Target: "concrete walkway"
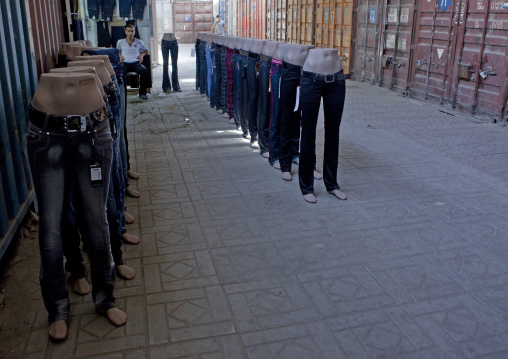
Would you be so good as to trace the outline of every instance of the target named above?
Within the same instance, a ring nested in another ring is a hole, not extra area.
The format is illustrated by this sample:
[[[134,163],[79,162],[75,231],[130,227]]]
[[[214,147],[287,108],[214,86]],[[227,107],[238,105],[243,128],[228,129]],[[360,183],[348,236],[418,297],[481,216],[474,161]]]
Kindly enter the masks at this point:
[[[142,193],[139,199],[127,199],[128,210],[137,220],[128,230],[142,238],[140,246],[124,246],[126,263],[137,270],[134,281],[117,281],[117,305],[128,313],[128,325],[117,329],[95,313],[91,298],[70,294],[72,304],[69,337],[58,345],[47,340],[47,316],[39,291],[36,232],[21,242],[9,265],[4,267],[0,301],[0,358],[225,358],[229,359],[384,358],[507,358],[508,349],[508,129],[442,107],[402,97],[369,84],[348,81],[346,106],[341,129],[339,183],[350,199],[341,202],[326,193],[322,180],[315,183],[317,205],[305,203],[299,191],[296,166],[292,183],[283,181],[279,172],[272,168],[226,119],[209,107],[194,86],[195,58],[190,57],[191,45],[180,45],[179,69],[183,92],[160,96],[162,67],[154,69],[154,93],[147,102],[130,95],[128,122],[133,169],[142,176],[131,184]],[[319,125],[318,168],[322,162],[322,121]]]

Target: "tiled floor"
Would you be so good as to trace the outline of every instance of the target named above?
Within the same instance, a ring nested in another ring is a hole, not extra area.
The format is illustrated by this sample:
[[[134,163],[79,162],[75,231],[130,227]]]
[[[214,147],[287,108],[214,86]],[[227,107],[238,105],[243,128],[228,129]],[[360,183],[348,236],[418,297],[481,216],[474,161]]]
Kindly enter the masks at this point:
[[[286,182],[230,123],[209,106],[194,88],[195,58],[190,57],[191,45],[180,45],[179,71],[183,92],[160,96],[161,67],[154,68],[154,89],[148,101],[129,96],[128,122],[132,168],[142,176],[130,184],[141,192],[140,199],[127,199],[128,210],[137,220],[128,230],[142,238],[140,246],[124,246],[126,263],[138,271],[135,280],[117,282],[118,304],[130,317],[125,327],[113,328],[105,318],[96,315],[90,296],[82,298],[70,293],[72,304],[69,336],[64,343],[48,342],[46,316],[37,282],[38,260],[36,233],[23,241],[4,272],[0,300],[0,358],[196,358],[259,359],[282,358],[508,358],[508,165],[508,128],[431,104],[401,97],[393,92],[363,83],[348,82],[346,106],[341,129],[339,183],[350,199],[342,202],[327,194],[321,180],[315,182],[317,205],[305,203],[299,191],[296,165],[293,182]],[[318,134],[318,169],[323,153],[322,120]]]

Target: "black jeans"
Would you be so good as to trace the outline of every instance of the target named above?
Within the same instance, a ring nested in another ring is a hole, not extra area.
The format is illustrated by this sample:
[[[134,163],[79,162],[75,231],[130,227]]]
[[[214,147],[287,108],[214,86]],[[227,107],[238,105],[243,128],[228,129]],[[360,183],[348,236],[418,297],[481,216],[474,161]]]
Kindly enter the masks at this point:
[[[131,5],[132,0],[119,0],[119,13],[120,17],[126,18],[130,17]]]
[[[84,40],[84,37],[83,24],[81,19],[73,19],[72,22],[73,40],[73,41]]]
[[[88,0],[87,2],[88,16],[91,18],[98,18],[99,16],[100,10],[99,12],[100,6],[100,0]]]
[[[244,135],[246,137],[247,133],[248,123],[247,125],[243,122],[242,111],[243,113],[242,102],[242,92],[243,90],[242,81],[243,61],[240,59],[243,57],[236,53],[233,55],[234,87],[234,111],[233,109],[235,125],[241,126]]]
[[[145,8],[147,4],[147,0],[131,0],[132,2],[132,17],[136,19],[143,19],[143,16]]]
[[[111,45],[111,38],[109,30],[109,26],[107,21],[101,21],[97,22],[97,28],[98,46],[100,47],[104,47],[109,48]]]
[[[206,94],[207,90],[206,81],[207,77],[206,56],[206,43],[205,41],[201,41],[199,52],[200,52],[200,93],[202,94]]]
[[[259,55],[255,53],[249,52],[249,56],[247,58],[247,73],[248,95],[248,116],[249,130],[251,138],[250,139],[251,143],[257,141],[258,132],[257,119],[258,108],[259,86],[259,80],[257,74],[256,66],[258,62]]]
[[[293,160],[299,157],[299,151],[300,125],[301,115],[300,108],[294,110],[296,103],[297,93],[297,89],[300,84],[301,72],[302,67],[284,62],[283,63],[280,87],[280,95],[282,111],[281,124],[280,149],[279,158],[282,172],[291,172],[291,165]]]
[[[107,18],[112,19],[115,6],[116,6],[116,0],[101,0],[101,15],[102,19],[106,20]]]
[[[200,39],[196,39],[195,46],[196,66],[195,88],[197,90],[201,89],[200,88],[200,62],[201,58],[200,53],[200,49],[199,51],[201,41]]]
[[[162,40],[161,44],[161,48],[163,59],[163,78],[162,87],[163,91],[171,90],[171,82],[169,78],[169,74],[168,70],[169,64],[169,54],[171,54],[172,71],[172,75],[171,77],[173,90],[179,90],[180,88],[178,78],[178,68],[177,64],[178,58],[178,45],[177,40],[168,41]]]
[[[333,75],[320,75],[309,72],[303,72],[301,79],[300,104],[302,111],[301,124],[302,128],[301,147],[299,170],[299,183],[302,194],[310,194],[314,192],[313,184],[314,180],[313,173],[316,161],[315,143],[316,139],[316,128],[321,98],[323,96],[325,140],[324,145],[323,178],[327,191],[332,191],[339,188],[337,181],[338,155],[339,149],[339,133],[345,98],[346,90],[343,70]]]
[[[269,151],[269,131],[271,106],[270,105],[270,94],[269,90],[270,84],[270,78],[271,58],[266,59],[260,59],[259,74],[259,87],[258,110],[257,118],[258,136],[258,142],[260,149],[260,153],[261,155]]]
[[[216,79],[214,83],[215,87],[215,93],[216,97],[215,106],[217,110],[223,109],[222,105],[224,102],[222,96],[222,88],[221,90],[222,82],[222,63],[221,59],[222,55],[222,49],[223,49],[222,45],[216,45],[215,50],[215,65]]]
[[[124,61],[123,65],[125,74],[126,73],[131,72],[137,72],[140,76],[140,80],[139,95],[146,95],[147,93],[147,88],[151,87],[150,80],[150,75],[148,70],[147,70],[145,66],[138,62],[132,63],[125,63]]]

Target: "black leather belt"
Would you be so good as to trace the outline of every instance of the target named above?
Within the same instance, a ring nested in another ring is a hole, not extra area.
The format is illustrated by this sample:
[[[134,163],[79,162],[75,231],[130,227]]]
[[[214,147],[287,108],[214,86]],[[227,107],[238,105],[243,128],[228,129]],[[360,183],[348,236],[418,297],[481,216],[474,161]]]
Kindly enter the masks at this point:
[[[118,97],[115,95],[117,91],[117,89],[113,81],[112,81],[107,85],[103,86],[105,92],[107,96],[109,104],[111,105],[115,105],[119,103],[118,101]]]
[[[39,128],[48,131],[55,130],[60,132],[73,133],[87,132],[98,128],[101,123],[108,124],[110,123],[104,120],[108,119],[107,111],[105,107],[90,113],[84,116],[80,115],[74,115],[62,116],[50,114],[36,110],[30,103],[29,108],[29,115],[30,123]]]
[[[249,54],[249,52],[248,51],[240,50],[239,49],[239,54],[242,56],[248,56]]]
[[[259,55],[256,53],[250,52],[249,50],[248,56],[257,60]]]
[[[271,61],[271,57],[268,56],[263,54],[260,54],[259,59],[265,61]]]
[[[340,71],[334,74],[329,75],[319,74],[311,72],[306,71],[302,71],[302,77],[305,77],[309,79],[316,80],[324,81],[326,83],[332,83],[336,81],[345,80],[345,76],[344,75],[343,70]]]
[[[236,54],[240,54],[240,50],[234,49],[234,53]]]

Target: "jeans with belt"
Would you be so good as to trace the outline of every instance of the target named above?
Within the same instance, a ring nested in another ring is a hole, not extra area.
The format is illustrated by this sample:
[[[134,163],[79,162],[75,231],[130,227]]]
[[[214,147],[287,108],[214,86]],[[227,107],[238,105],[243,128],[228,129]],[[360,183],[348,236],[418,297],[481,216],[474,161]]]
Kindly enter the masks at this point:
[[[248,94],[248,116],[249,130],[251,138],[251,143],[257,141],[258,132],[257,119],[258,109],[259,87],[259,79],[257,75],[257,71],[256,67],[259,59],[259,54],[249,52],[249,55],[247,59],[247,72]]]
[[[321,75],[304,71],[301,77],[300,103],[302,111],[301,124],[302,128],[300,161],[299,168],[299,183],[302,194],[310,194],[314,192],[313,182],[314,182],[313,172],[316,161],[315,143],[316,139],[316,128],[320,106],[321,96],[323,100],[325,139],[324,145],[323,178],[327,192],[339,189],[337,178],[339,143],[339,132],[345,99],[346,89],[343,70],[333,75]]]
[[[62,215],[64,208],[66,178],[73,178],[77,197],[82,208],[83,220],[89,241],[89,253],[92,283],[92,297],[98,311],[102,313],[115,306],[114,288],[115,284],[115,271],[111,253],[105,209],[109,185],[112,156],[112,140],[109,122],[104,108],[89,114],[87,120],[88,124],[85,132],[68,132],[61,126],[35,124],[31,116],[27,140],[27,146],[39,208],[39,246],[41,258],[40,277],[41,290],[45,305],[49,315],[49,322],[68,319],[69,313],[69,298],[65,286],[65,273],[62,264],[63,258]]]
[[[257,118],[258,138],[258,142],[260,149],[260,154],[262,155],[267,152],[269,152],[269,143],[268,145],[269,136],[270,103],[270,94],[269,90],[270,84],[269,77],[270,79],[271,57],[267,58],[263,57],[259,62],[259,86],[258,105]]]
[[[227,110],[227,74],[226,57],[227,49],[225,45],[223,45],[221,51],[221,100],[220,107],[225,113]]]
[[[243,96],[242,95],[243,88],[242,77],[243,65],[242,56],[237,53],[233,54],[234,88],[234,101],[233,108],[234,120],[236,125],[241,127],[244,137],[246,137],[248,133],[248,123],[246,126],[242,119],[243,106],[242,101]]]
[[[100,9],[100,4],[101,0],[88,0],[87,2],[87,6],[88,14],[89,18],[97,18],[99,17]]]
[[[198,90],[200,89],[200,53],[199,51],[201,40],[197,38],[194,46],[195,50],[196,62],[196,68],[195,85],[195,89]]]
[[[112,19],[115,6],[116,6],[116,0],[101,0],[101,16],[104,20],[110,18],[108,19]]]
[[[223,45],[216,45],[215,58],[216,78],[215,82],[216,99],[215,106],[217,110],[223,110],[222,85],[222,53]]]
[[[299,155],[300,122],[301,118],[300,106],[295,112],[296,99],[297,97],[297,89],[300,84],[301,71],[302,67],[288,63],[284,61],[282,68],[280,87],[280,95],[282,112],[281,123],[280,152],[279,157],[281,168],[281,172],[291,172],[291,167],[292,161],[297,159]]]
[[[144,11],[147,4],[147,0],[131,0],[132,2],[132,17],[135,19],[143,19]]]
[[[162,40],[161,44],[161,48],[163,60],[163,78],[162,87],[163,91],[171,90],[171,82],[169,78],[168,68],[169,66],[169,54],[171,54],[172,74],[171,78],[173,86],[173,90],[180,90],[179,82],[178,77],[178,68],[177,64],[178,58],[178,44],[177,40],[168,41]]]
[[[206,87],[206,93],[209,99],[211,99],[211,94],[212,74],[212,55],[211,48],[210,46],[206,46],[205,52],[206,60],[206,81],[204,86]]]
[[[270,71],[271,95],[271,112],[269,128],[269,161],[272,165],[277,162],[279,162],[280,144],[281,109],[280,98],[280,80],[282,68],[282,60],[272,59],[272,63]]]
[[[226,56],[225,60],[226,64],[226,90],[227,94],[226,99],[226,108],[230,119],[234,117],[234,65],[233,61],[234,49],[226,48]]]
[[[131,4],[132,0],[119,0],[119,13],[120,17],[126,18],[130,17],[131,8]]]

